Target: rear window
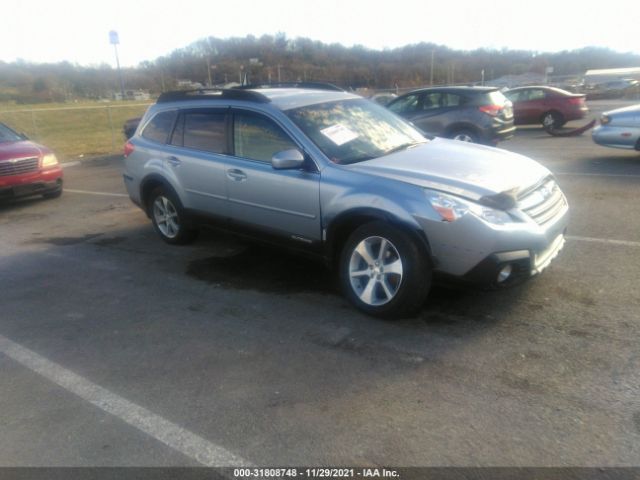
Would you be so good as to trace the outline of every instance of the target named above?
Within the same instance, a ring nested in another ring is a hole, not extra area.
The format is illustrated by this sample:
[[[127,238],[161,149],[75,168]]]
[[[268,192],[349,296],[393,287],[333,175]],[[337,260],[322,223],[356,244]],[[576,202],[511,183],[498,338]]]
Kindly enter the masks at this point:
[[[141,135],[146,139],[162,144],[166,143],[171,132],[177,115],[177,111],[168,111],[166,112],[161,112],[154,116],[152,120],[146,125]]]

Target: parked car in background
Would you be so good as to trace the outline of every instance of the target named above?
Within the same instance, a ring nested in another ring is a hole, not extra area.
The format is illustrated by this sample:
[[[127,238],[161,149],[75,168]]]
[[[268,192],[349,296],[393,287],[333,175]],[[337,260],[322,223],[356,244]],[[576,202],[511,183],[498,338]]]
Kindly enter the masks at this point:
[[[592,131],[592,138],[594,142],[600,145],[609,147],[640,150],[640,104],[613,110],[604,113],[600,118],[600,125]]]
[[[548,129],[560,128],[568,121],[584,118],[589,111],[585,101],[586,95],[573,93],[553,87],[541,86],[516,87],[503,93],[513,102],[514,117],[516,125],[531,124],[539,124]]]
[[[587,87],[586,92],[589,99],[595,99],[616,98],[640,94],[640,82],[634,79],[620,79],[596,84],[592,84]]]
[[[426,297],[434,275],[501,287],[513,286],[543,271],[563,247],[569,207],[550,170],[530,159],[508,151],[437,138],[429,140],[407,122],[375,103],[331,86],[306,88],[299,82],[295,88],[273,87],[164,93],[147,111],[133,137],[126,143],[124,181],[131,199],[146,212],[160,238],[171,245],[193,241],[201,224],[208,224],[320,258],[337,270],[345,296],[360,310],[380,317],[399,317],[417,313]]]
[[[494,145],[513,136],[515,131],[511,102],[495,87],[438,87],[421,89],[407,93],[390,102],[387,106],[391,111],[407,119],[427,134],[475,143]]]
[[[4,124],[0,123],[0,199],[37,195],[41,195],[46,198],[54,198],[62,195],[63,183],[63,172],[54,153],[46,147],[29,140],[23,135],[19,134]]]
[[[126,120],[123,126],[123,132],[126,139],[128,139],[132,137],[136,130],[140,122],[141,118],[142,117],[137,117]]]
[[[377,93],[370,97],[370,99],[381,105],[385,106],[387,105],[396,98],[399,96],[394,93],[388,92],[384,92],[382,93]]]

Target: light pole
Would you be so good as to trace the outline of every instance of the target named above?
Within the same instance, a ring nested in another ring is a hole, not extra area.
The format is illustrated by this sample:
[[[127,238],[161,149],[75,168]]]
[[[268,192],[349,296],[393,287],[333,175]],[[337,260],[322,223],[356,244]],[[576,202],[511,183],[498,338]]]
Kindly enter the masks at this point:
[[[117,47],[119,43],[119,37],[117,32],[113,30],[109,32],[109,36],[110,42],[114,47],[115,54],[120,84],[121,92],[121,96],[122,100],[125,100],[124,85],[123,79],[120,66]]]

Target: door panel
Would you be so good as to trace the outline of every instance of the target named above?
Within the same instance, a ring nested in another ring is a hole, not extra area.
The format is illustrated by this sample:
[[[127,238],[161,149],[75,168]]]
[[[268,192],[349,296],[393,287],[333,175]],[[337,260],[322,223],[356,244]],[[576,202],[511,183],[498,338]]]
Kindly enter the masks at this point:
[[[233,116],[234,156],[229,157],[226,170],[226,178],[231,220],[249,225],[305,243],[320,242],[321,235],[319,201],[319,190],[320,174],[314,171],[302,170],[275,170],[271,165],[270,158],[279,151],[298,147],[282,129],[272,120],[260,115],[248,112],[236,111]]]
[[[227,150],[226,131],[226,110],[201,110],[182,111],[171,139],[171,145],[168,149],[168,154],[165,160],[167,168],[177,177],[185,192],[185,207],[219,216],[227,216],[228,208],[226,185],[226,162],[227,156],[223,153]]]

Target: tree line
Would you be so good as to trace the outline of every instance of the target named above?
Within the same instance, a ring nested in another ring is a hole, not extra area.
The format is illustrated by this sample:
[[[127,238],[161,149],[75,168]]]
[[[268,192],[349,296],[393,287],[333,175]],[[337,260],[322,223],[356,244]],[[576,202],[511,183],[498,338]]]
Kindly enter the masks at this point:
[[[284,34],[224,39],[213,37],[204,38],[169,54],[122,70],[126,89],[143,89],[155,94],[185,85],[187,80],[205,85],[237,82],[247,79],[251,82],[302,81],[328,81],[347,88],[393,89],[432,84],[466,84],[530,72],[543,74],[552,66],[554,75],[580,75],[589,69],[640,66],[640,55],[617,52],[604,48],[594,47],[551,53],[504,49],[500,50],[482,49],[464,51],[430,43],[422,43],[391,49],[375,50],[360,46],[346,47],[339,44],[328,44],[304,38],[289,38]],[[110,65],[81,66],[66,62],[51,64],[40,64],[19,61],[10,63],[0,62],[0,102],[30,103],[109,98],[119,90],[118,72]]]

